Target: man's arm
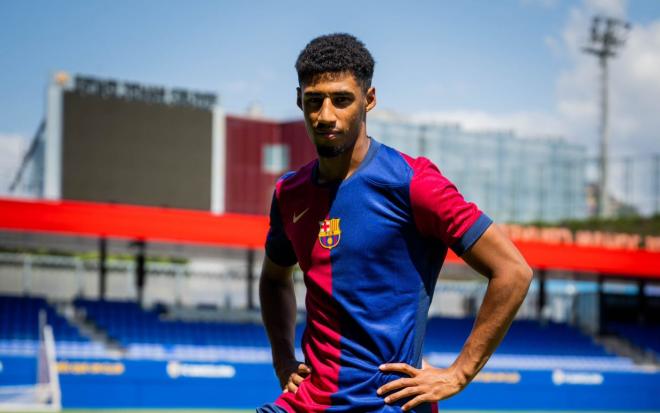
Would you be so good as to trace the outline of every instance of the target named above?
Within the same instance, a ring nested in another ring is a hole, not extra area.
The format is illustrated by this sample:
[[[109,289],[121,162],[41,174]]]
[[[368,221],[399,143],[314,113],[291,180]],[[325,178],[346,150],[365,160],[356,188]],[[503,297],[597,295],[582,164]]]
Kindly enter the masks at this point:
[[[277,376],[284,391],[296,392],[298,386],[310,371],[308,367],[296,360],[294,347],[296,318],[297,313],[294,287],[292,275],[294,267],[281,267],[265,256],[260,277],[259,292],[262,318],[271,344],[273,364]]]
[[[489,358],[503,339],[527,293],[533,275],[532,271],[518,250],[504,233],[495,225],[491,225],[479,241],[461,257],[473,268],[483,275],[489,278],[489,284],[471,333],[466,341],[460,354],[452,366],[456,369],[459,376],[464,378],[466,384],[470,382],[486,363]]]
[[[526,295],[532,276],[532,271],[518,250],[503,232],[492,224],[469,250],[461,256],[470,266],[489,279],[488,287],[471,332],[455,362],[447,369],[428,367],[418,369],[403,363],[394,363],[381,366],[381,370],[402,372],[410,376],[387,383],[378,390],[379,396],[398,390],[384,399],[388,404],[405,397],[413,398],[402,407],[404,411],[424,402],[434,402],[450,397],[465,388],[485,364],[505,335]]]

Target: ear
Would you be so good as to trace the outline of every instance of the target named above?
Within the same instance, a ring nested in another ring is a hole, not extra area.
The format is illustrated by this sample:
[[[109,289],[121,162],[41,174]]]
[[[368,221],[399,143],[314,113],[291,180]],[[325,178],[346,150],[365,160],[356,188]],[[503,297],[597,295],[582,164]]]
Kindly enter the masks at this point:
[[[302,88],[298,87],[296,89],[296,103],[298,107],[302,110],[302,102],[301,89]]]
[[[368,112],[376,106],[377,99],[376,98],[376,89],[373,87],[371,87],[367,90],[366,95],[366,112]]]

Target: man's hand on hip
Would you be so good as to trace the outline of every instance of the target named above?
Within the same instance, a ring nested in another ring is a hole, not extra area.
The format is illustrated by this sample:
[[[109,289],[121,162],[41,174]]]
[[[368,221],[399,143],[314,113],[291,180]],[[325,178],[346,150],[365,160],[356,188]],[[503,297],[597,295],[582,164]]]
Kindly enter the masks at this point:
[[[382,386],[377,390],[377,394],[381,396],[388,394],[383,401],[389,404],[403,398],[413,398],[401,407],[406,411],[422,403],[436,402],[450,397],[464,389],[469,382],[458,371],[452,368],[435,368],[424,362],[422,368],[418,369],[404,363],[391,363],[380,366],[381,372],[396,372],[405,374],[409,376],[392,381]]]
[[[284,393],[289,392],[296,393],[300,384],[311,373],[311,369],[305,364],[295,360],[284,366],[277,371],[277,374]]]

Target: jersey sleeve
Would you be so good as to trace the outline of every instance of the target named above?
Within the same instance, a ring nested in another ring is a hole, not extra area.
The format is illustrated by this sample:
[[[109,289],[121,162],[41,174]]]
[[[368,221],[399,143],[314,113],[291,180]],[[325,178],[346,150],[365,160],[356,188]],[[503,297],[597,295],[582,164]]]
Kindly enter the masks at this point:
[[[468,250],[481,236],[492,223],[491,219],[478,208],[474,203],[466,202],[453,183],[443,176],[439,170],[432,162],[425,158],[416,158],[413,163],[413,174],[410,185],[410,198],[413,216],[417,228],[423,235],[440,239],[459,256]]]
[[[273,195],[270,212],[270,224],[265,246],[266,254],[270,260],[279,265],[284,267],[288,267],[297,263],[297,259],[292,245],[285,232],[284,227],[279,208],[279,203],[276,191]]]

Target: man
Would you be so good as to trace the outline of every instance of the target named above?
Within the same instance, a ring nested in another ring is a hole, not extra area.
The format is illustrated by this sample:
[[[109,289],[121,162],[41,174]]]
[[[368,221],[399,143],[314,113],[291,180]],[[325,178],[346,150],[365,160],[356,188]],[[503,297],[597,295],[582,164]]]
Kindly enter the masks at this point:
[[[527,291],[533,273],[515,247],[474,204],[465,201],[454,186],[425,158],[412,158],[369,138],[366,129],[366,114],[376,106],[376,90],[370,85],[375,61],[361,42],[348,34],[333,34],[313,39],[299,55],[296,65],[298,74],[297,105],[302,109],[309,137],[316,147],[319,158],[278,180],[271,208],[271,220],[260,283],[261,314],[272,346],[273,364],[284,393],[273,403],[259,408],[259,412],[389,412],[399,411],[430,412],[437,402],[458,393],[477,375],[504,336]],[[455,362],[448,369],[422,365],[422,347],[428,312],[437,277],[449,247],[471,266],[489,278],[489,286],[472,331]],[[302,341],[305,362],[296,361],[294,350],[296,307],[291,271],[297,262],[303,271],[306,287],[307,325]]]

